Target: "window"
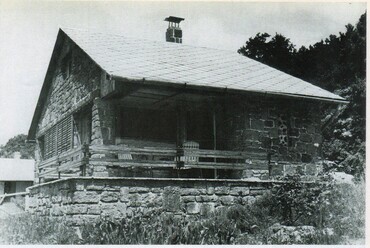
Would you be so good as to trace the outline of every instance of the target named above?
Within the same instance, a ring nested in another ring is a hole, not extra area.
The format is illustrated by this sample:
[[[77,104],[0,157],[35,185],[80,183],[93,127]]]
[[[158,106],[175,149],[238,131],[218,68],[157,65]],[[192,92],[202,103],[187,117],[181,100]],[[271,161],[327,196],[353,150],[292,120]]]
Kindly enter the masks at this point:
[[[73,126],[73,146],[74,148],[84,144],[90,144],[91,138],[91,112],[87,111],[83,111],[74,115]]]

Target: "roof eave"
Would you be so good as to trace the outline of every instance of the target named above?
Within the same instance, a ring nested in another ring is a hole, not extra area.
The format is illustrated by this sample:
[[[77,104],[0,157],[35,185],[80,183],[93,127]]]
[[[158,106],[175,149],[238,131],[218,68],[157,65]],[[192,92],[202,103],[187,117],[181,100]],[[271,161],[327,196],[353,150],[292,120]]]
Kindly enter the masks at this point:
[[[190,83],[177,83],[165,81],[150,80],[143,78],[132,78],[119,76],[111,74],[112,79],[120,80],[124,81],[150,85],[158,85],[169,86],[175,88],[184,88],[203,89],[221,92],[236,93],[253,93],[272,96],[281,97],[296,98],[314,100],[321,101],[329,103],[342,104],[347,104],[350,102],[344,99],[336,98],[328,98],[322,97],[312,96],[297,94],[282,93],[266,91],[248,91],[244,90],[232,89],[225,87],[224,88],[218,87],[205,86],[193,85]]]

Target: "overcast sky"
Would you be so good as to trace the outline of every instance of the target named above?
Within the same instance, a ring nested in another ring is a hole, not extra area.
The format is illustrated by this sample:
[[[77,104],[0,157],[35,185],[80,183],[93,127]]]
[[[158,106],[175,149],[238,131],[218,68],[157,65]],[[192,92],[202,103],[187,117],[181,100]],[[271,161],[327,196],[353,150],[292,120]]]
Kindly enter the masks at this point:
[[[0,144],[5,144],[9,138],[21,133],[27,134],[54,45],[59,27],[70,27],[91,29],[113,33],[117,33],[130,37],[140,37],[152,40],[164,40],[167,23],[162,20],[167,16],[172,15],[186,18],[182,25],[184,37],[183,43],[189,45],[209,47],[235,51],[243,45],[247,39],[259,32],[266,32],[271,34],[280,33],[289,38],[298,48],[302,45],[306,46],[324,39],[330,35],[345,31],[345,25],[349,23],[355,24],[366,9],[366,3],[258,3],[236,2],[231,3],[161,2],[48,2],[34,1],[30,2],[20,1],[0,0]]]

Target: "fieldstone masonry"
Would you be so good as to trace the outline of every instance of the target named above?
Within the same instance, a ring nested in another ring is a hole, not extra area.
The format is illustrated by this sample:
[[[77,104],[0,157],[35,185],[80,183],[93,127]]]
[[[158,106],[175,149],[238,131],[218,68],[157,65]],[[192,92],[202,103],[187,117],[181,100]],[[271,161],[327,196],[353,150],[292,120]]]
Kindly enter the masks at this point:
[[[65,217],[71,225],[77,226],[87,222],[97,221],[100,217],[107,217],[115,219],[129,218],[139,211],[144,214],[151,210],[162,208],[167,212],[192,217],[205,215],[218,209],[236,204],[249,204],[253,202],[261,195],[268,191],[272,181],[215,180],[211,179],[162,179],[140,178],[68,178],[38,185],[28,188],[29,194],[26,205],[29,212],[36,215],[57,217]]]

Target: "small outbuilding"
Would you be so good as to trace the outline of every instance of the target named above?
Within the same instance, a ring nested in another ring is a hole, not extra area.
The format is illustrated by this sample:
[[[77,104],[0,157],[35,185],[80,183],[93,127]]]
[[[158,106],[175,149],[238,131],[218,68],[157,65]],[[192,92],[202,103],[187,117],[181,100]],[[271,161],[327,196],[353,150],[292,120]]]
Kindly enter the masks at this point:
[[[26,191],[26,188],[33,185],[34,177],[34,171],[35,161],[32,159],[8,158],[0,158],[0,195],[17,193]]]

